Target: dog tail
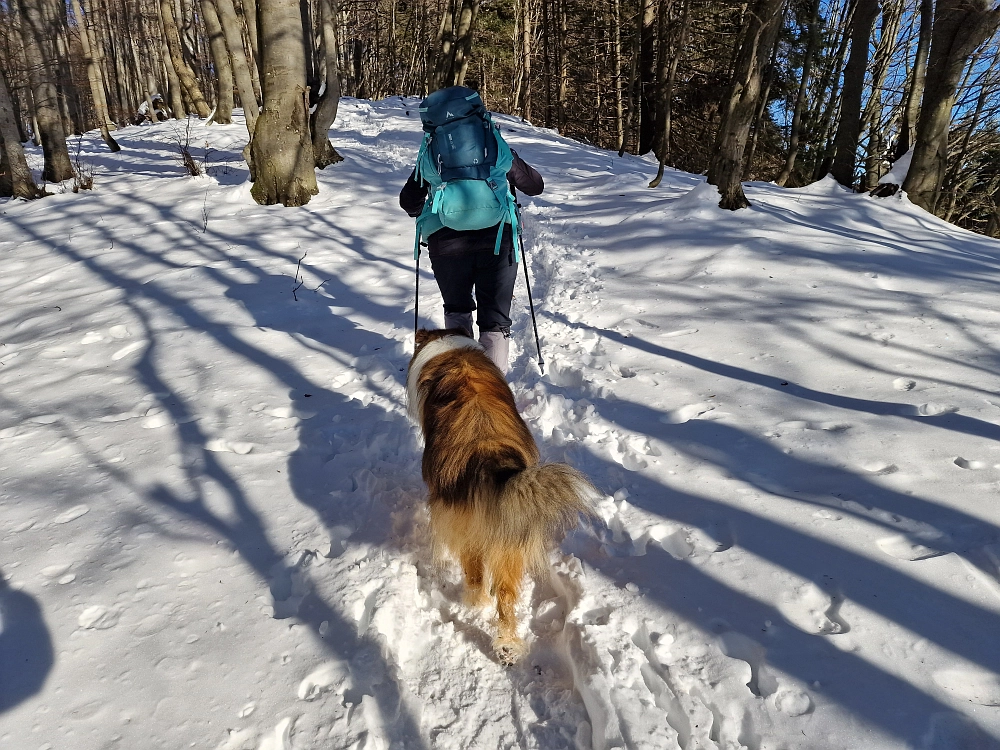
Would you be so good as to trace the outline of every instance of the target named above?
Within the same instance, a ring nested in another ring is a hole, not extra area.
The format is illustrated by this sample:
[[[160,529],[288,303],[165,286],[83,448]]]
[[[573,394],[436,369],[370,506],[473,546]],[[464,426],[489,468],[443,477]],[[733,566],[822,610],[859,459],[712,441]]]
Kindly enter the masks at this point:
[[[560,541],[565,533],[577,524],[579,515],[590,517],[595,516],[594,505],[600,495],[583,474],[566,464],[558,463],[530,466],[514,474],[498,489],[498,502],[489,504],[494,538],[507,546],[520,548],[526,557],[525,562],[530,569],[539,570],[545,565],[549,548]]]

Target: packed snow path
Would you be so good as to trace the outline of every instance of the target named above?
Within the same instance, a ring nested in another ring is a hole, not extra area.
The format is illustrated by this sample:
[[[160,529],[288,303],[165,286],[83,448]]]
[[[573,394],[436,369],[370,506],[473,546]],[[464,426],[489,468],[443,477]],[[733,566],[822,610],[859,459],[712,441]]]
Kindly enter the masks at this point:
[[[457,570],[433,566],[427,534],[418,433],[405,417],[404,382],[413,325],[412,223],[395,204],[421,137],[413,100],[344,101],[332,135],[348,161],[320,172],[321,193],[303,209],[254,205],[239,156],[244,128],[193,125],[192,149],[209,167],[206,178],[181,177],[175,148],[186,128],[177,122],[122,130],[120,154],[108,154],[93,133],[82,140],[79,153],[97,169],[95,192],[0,205],[0,615],[0,746],[17,749],[192,748],[243,750],[414,748],[952,749],[1000,747],[1000,310],[1000,244],[946,225],[898,198],[875,200],[824,182],[800,191],[752,184],[750,210],[724,213],[700,177],[670,171],[659,190],[647,189],[651,162],[600,151],[501,116],[505,137],[547,179],[546,193],[525,203],[528,254],[547,371],[540,374],[522,285],[516,300],[512,388],[547,460],[569,460],[606,492],[599,523],[577,528],[553,556],[550,577],[531,585],[520,607],[531,648],[523,664],[506,670],[492,660],[490,613],[463,608]],[[441,324],[440,302],[424,258],[420,313],[426,325]]]

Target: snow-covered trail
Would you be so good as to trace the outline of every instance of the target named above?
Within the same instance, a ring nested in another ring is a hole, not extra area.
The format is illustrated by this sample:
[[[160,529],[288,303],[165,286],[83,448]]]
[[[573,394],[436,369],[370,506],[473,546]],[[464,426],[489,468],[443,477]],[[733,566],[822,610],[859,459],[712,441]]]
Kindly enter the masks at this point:
[[[412,340],[412,224],[395,203],[420,139],[415,112],[401,99],[377,104],[345,100],[333,135],[349,160],[320,174],[321,194],[300,210],[254,205],[240,164],[241,126],[196,128],[196,140],[211,139],[210,178],[179,178],[170,143],[184,134],[173,123],[121,132],[122,155],[105,155],[91,136],[82,149],[99,168],[97,192],[0,207],[0,276],[7,303],[0,319],[0,551],[2,638],[35,655],[23,677],[0,689],[0,741],[15,748],[196,747],[266,750],[310,748],[955,748],[1000,746],[1000,583],[997,498],[998,243],[950,228],[900,201],[874,201],[823,183],[799,192],[753,185],[751,212],[720,212],[695,176],[671,172],[660,190],[648,190],[649,162],[624,159],[500,117],[512,145],[547,178],[547,191],[527,205],[529,255],[547,373],[539,375],[523,291],[517,298],[512,388],[548,459],[573,462],[607,492],[600,526],[575,530],[521,605],[532,649],[524,664],[506,671],[490,659],[488,616],[461,607],[457,572],[433,567],[426,533],[418,435],[405,417],[403,380]],[[424,260],[422,319],[440,322],[437,294]]]

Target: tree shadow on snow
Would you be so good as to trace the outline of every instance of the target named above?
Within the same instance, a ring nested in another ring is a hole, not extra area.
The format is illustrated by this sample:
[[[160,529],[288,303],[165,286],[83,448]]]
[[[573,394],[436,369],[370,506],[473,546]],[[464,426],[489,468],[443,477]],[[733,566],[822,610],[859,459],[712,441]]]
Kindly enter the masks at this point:
[[[868,556],[768,518],[768,496],[777,496],[804,506],[825,510],[831,524],[840,516],[854,516],[884,529],[887,541],[896,537],[922,550],[919,559],[954,553],[1000,583],[1000,571],[985,547],[1000,541],[1000,529],[986,521],[913,495],[893,491],[839,467],[817,464],[785,453],[769,442],[719,421],[693,420],[680,424],[663,424],[663,413],[645,405],[617,399],[612,401],[587,395],[602,417],[632,433],[657,438],[693,463],[711,463],[732,478],[758,491],[753,497],[727,502],[682,492],[589,452],[586,447],[570,442],[568,451],[599,485],[629,489],[628,502],[662,520],[697,529],[716,542],[721,554],[733,544],[815,586],[831,599],[828,614],[834,629],[847,634],[851,624],[840,619],[840,604],[848,600],[907,630],[915,641],[926,639],[944,650],[994,672],[1000,672],[1000,642],[985,635],[996,621],[995,613],[947,591],[928,585],[881,561],[887,553],[875,548]],[[719,581],[686,560],[676,559],[651,543],[643,560],[626,551],[614,558],[593,550],[583,559],[621,586],[633,580],[648,589],[644,596],[723,641],[727,632],[739,633],[765,649],[767,663],[808,685],[819,682],[818,692],[871,725],[914,744],[953,726],[940,717],[955,714],[948,704],[866,660],[864,642],[855,644],[856,651],[838,649],[838,634],[810,634],[791,625],[780,611]],[[675,352],[609,331],[599,331],[603,336],[719,374],[842,408],[909,418],[890,405],[823,394],[795,386],[782,386],[778,379]],[[993,426],[971,419],[945,422],[939,417],[930,424],[978,435],[991,435]],[[937,717],[938,729],[913,721],[916,716]],[[789,518],[787,506],[775,506],[779,518]],[[568,388],[567,398],[580,395]]]
[[[381,647],[313,589],[294,613],[278,613],[287,597],[288,564],[244,490],[240,478],[227,469],[206,446],[210,438],[193,417],[197,411],[169,381],[158,354],[160,331],[151,309],[180,320],[185,329],[207,334],[216,344],[281,382],[293,404],[318,411],[321,418],[340,414],[345,423],[361,427],[384,418],[398,421],[399,430],[411,433],[406,418],[352,401],[308,378],[298,366],[240,338],[235,329],[212,319],[198,309],[197,300],[181,298],[156,279],[130,278],[128,265],[75,251],[69,244],[54,243],[26,224],[18,227],[35,241],[52,244],[58,252],[124,294],[123,302],[141,325],[148,344],[133,372],[172,420],[186,478],[182,494],[160,483],[145,494],[147,501],[197,523],[232,547],[270,590],[278,616],[293,616],[307,626],[321,647],[362,675],[351,695],[358,702],[365,693],[375,698],[387,737],[394,747],[424,748],[418,720],[408,709],[393,665],[385,659]],[[225,295],[244,304],[259,326],[289,333],[321,345],[324,355],[339,351],[348,359],[363,348],[392,350],[398,342],[359,327],[331,310],[331,301],[321,302],[304,294],[301,306],[292,299],[293,276],[274,275],[211,244],[229,244],[231,237],[215,236],[209,227],[200,237],[177,233],[184,246],[204,255],[207,263],[198,271],[227,288]],[[313,459],[330,455],[329,429],[312,428],[311,420],[302,420],[299,447],[288,461],[290,487],[299,501],[315,509],[336,535],[345,513],[337,508]],[[399,311],[380,307],[339,281],[331,269],[326,289],[337,305],[390,318]],[[122,232],[100,225],[95,228],[117,250],[165,268],[184,268],[146,249],[137,236],[122,237]],[[224,491],[230,509],[224,516],[215,511],[204,490],[210,482]],[[220,261],[255,277],[253,282],[237,282],[218,270]],[[138,494],[138,485],[124,472],[105,465],[109,474]],[[262,257],[290,259],[244,238]],[[30,680],[10,683],[26,697]],[[31,609],[20,599],[14,599],[28,613]],[[233,385],[238,389],[239,375],[234,372]],[[161,207],[152,207],[174,221]],[[53,662],[49,643],[47,665]],[[25,640],[22,646],[29,647],[37,642]]]

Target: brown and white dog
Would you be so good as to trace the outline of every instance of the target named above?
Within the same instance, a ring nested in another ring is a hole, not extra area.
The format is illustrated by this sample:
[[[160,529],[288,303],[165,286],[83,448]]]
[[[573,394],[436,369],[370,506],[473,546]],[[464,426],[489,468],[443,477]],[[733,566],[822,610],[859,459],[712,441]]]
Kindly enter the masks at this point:
[[[562,463],[539,464],[539,451],[517,408],[504,376],[486,355],[481,345],[459,329],[417,331],[415,353],[410,363],[407,382],[410,416],[421,425],[425,444],[421,473],[429,491],[431,530],[436,549],[444,548],[458,558],[465,577],[465,602],[471,606],[486,605],[494,595],[499,629],[493,643],[498,660],[507,665],[513,664],[524,654],[524,645],[517,633],[516,607],[524,574],[544,571],[548,551],[578,522],[578,514],[592,515],[591,500],[597,492],[580,472]]]

